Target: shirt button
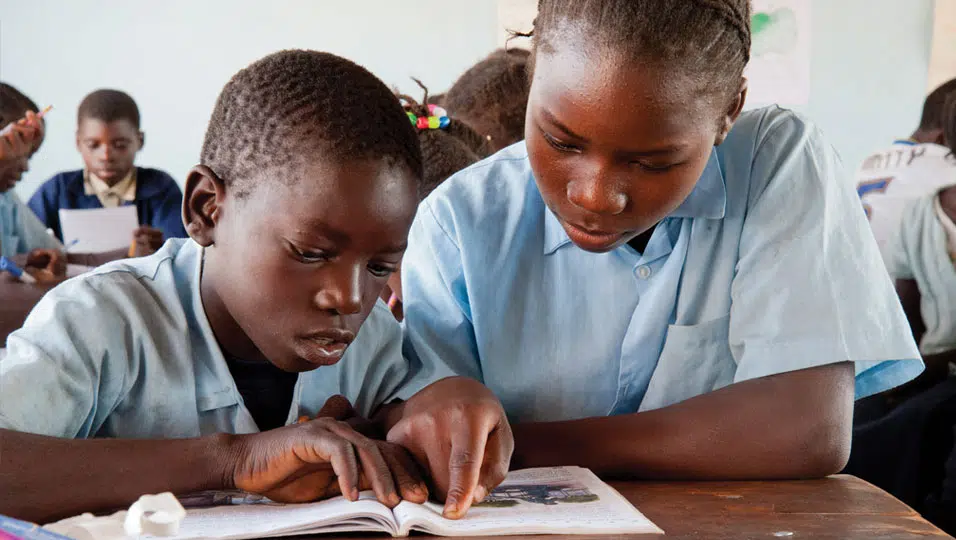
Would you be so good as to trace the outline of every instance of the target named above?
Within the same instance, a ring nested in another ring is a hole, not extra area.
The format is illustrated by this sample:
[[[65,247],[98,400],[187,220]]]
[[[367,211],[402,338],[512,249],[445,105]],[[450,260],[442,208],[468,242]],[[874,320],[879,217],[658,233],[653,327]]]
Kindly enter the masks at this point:
[[[644,265],[637,268],[637,274],[640,279],[648,279],[651,274],[651,270],[648,266]]]

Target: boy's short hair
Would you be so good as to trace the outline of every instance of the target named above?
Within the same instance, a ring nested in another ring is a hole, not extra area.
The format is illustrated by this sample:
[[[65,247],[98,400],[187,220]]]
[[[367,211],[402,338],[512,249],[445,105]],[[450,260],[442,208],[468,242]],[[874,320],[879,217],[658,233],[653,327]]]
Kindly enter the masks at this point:
[[[386,159],[389,163],[405,167],[420,181],[423,173],[422,156],[416,135],[398,100],[384,83],[363,67],[333,54],[307,50],[285,50],[265,57],[235,74],[221,92],[211,117],[201,152],[201,162],[213,170],[228,187],[249,179],[266,168],[286,172],[307,160],[310,154],[317,151],[344,161]],[[237,186],[237,196],[246,195],[251,186]],[[286,173],[274,177],[294,181]]]
[[[499,132],[504,139],[493,141],[496,146],[503,147],[524,138],[525,117],[529,91],[528,67],[529,51],[521,49],[499,49],[467,70],[453,85],[444,96],[443,105],[454,115],[468,123],[484,136],[492,135],[492,130]]]
[[[140,113],[137,105],[131,96],[121,91],[113,89],[99,89],[87,95],[79,105],[77,116],[78,125],[85,119],[94,119],[109,123],[120,120],[128,120],[138,131],[140,127]]]
[[[927,131],[938,130],[944,128],[943,109],[948,96],[956,92],[956,78],[955,78],[944,83],[932,91],[927,97],[924,103],[919,129]]]
[[[27,111],[39,112],[38,106],[28,97],[11,85],[0,82],[0,128],[1,128],[24,117]]]

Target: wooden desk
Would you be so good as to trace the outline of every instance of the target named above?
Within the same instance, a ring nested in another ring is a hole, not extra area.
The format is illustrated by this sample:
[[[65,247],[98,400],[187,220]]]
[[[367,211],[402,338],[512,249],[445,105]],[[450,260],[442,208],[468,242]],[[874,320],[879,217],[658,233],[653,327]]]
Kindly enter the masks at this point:
[[[694,483],[671,483],[615,482],[611,483],[643,513],[665,531],[666,535],[635,536],[627,537],[665,540],[698,539],[732,540],[757,539],[776,540],[780,539],[889,540],[952,538],[923,519],[914,511],[888,494],[861,480],[848,476],[836,476],[822,480],[785,482]],[[549,540],[562,538],[585,539],[594,537],[535,536],[514,538]],[[369,537],[350,534],[349,539],[374,538],[380,540],[386,536]]]

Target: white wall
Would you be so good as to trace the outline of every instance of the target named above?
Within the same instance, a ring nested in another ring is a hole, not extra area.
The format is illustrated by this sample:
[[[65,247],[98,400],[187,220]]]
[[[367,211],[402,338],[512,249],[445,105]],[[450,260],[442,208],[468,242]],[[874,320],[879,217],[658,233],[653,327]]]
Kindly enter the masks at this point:
[[[139,102],[148,141],[138,163],[164,168],[180,181],[197,159],[205,126],[217,93],[235,70],[276,49],[295,47],[328,50],[360,62],[388,83],[417,94],[409,75],[419,76],[436,91],[444,90],[464,69],[494,48],[498,37],[498,2],[491,0],[34,0],[0,0],[0,79],[18,86],[41,106],[53,103],[57,108],[49,117],[49,136],[17,191],[27,197],[39,183],[58,171],[82,166],[73,144],[76,106],[85,94],[98,87],[115,87],[128,91]],[[933,22],[933,0],[813,0],[811,103],[802,109],[823,127],[851,170],[868,153],[915,129],[926,87]]]
[[[809,106],[798,108],[809,115],[823,130],[842,155],[850,176],[868,154],[887,146],[895,139],[908,137],[918,125],[926,91],[932,32],[934,4],[932,0],[814,0],[812,27],[811,93]]]
[[[126,90],[138,101],[147,142],[137,161],[141,165],[161,167],[182,182],[187,171],[197,160],[206,124],[219,91],[234,72],[268,53],[285,48],[307,48],[331,51],[364,65],[389,84],[417,96],[421,92],[408,76],[416,76],[436,91],[444,90],[461,72],[495,47],[497,9],[493,1],[477,0],[167,0],[0,0],[0,79],[19,88],[41,106],[52,103],[55,108],[48,117],[48,137],[31,164],[31,169],[17,188],[23,199],[30,195],[40,183],[57,172],[83,166],[74,144],[76,108],[83,97],[95,88],[110,87]]]

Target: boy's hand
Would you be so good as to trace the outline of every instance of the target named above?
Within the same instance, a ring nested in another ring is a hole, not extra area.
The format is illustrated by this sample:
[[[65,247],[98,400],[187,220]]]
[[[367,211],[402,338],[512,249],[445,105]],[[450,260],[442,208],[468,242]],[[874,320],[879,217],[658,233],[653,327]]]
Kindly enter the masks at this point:
[[[402,405],[401,417],[389,431],[387,437],[389,441],[405,447],[426,470],[439,497],[445,500],[444,517],[452,519],[462,518],[472,504],[481,500],[506,477],[514,445],[513,436],[503,408],[498,400],[486,387],[474,380],[462,377],[453,377],[438,381],[422,390]]]
[[[399,448],[367,439],[346,424],[329,418],[322,418],[256,434],[239,436],[236,464],[232,473],[233,482],[236,488],[263,495],[278,502],[307,502],[342,495],[352,501],[357,500],[360,489],[371,488],[379,501],[392,508],[403,499],[423,503],[427,498],[427,490],[412,459]]]
[[[135,243],[134,257],[141,257],[151,255],[160,249],[164,242],[164,234],[158,229],[147,226],[140,226],[133,232],[133,239]]]
[[[66,256],[58,250],[44,249],[36,249],[27,254],[23,269],[28,273],[40,284],[54,284],[66,279],[67,260]]]
[[[32,112],[28,112],[25,117],[7,126],[8,131],[0,138],[0,163],[10,160],[15,160],[31,155],[43,138],[43,122]]]

